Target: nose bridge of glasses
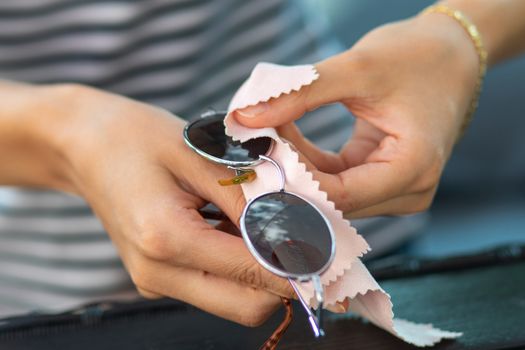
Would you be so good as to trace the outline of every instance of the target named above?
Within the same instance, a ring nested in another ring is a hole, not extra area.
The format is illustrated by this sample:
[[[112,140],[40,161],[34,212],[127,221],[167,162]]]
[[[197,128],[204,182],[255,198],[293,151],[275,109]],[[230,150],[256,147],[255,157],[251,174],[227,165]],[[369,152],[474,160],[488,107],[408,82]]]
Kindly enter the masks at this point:
[[[264,161],[266,161],[270,163],[276,168],[278,175],[280,178],[280,186],[279,191],[284,191],[285,189],[286,179],[284,171],[280,164],[276,161],[268,156],[264,155],[260,155],[259,158],[260,159]]]

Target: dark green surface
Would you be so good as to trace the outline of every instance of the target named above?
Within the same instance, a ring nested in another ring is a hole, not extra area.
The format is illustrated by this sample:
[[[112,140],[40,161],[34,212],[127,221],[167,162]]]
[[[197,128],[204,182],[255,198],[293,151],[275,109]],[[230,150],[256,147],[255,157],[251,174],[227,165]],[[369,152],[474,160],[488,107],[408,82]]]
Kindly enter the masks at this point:
[[[454,341],[446,341],[433,348],[437,350],[468,349],[484,350],[495,349],[525,349],[525,262],[466,271],[386,281],[381,284],[392,295],[397,316],[413,321],[430,322],[444,329],[464,332],[464,336]],[[126,312],[108,313],[100,318],[82,317],[76,322],[50,321],[18,328],[8,331],[0,325],[0,349],[128,349],[184,349],[256,349],[271,332],[282,316],[280,312],[263,326],[255,329],[245,328],[209,315],[183,304],[171,301],[149,301],[126,306]],[[381,329],[354,319],[326,320],[327,337],[321,342],[314,340],[308,327],[302,311],[296,306],[296,318],[279,349],[312,349],[407,350],[416,348],[397,339]]]
[[[395,306],[394,310],[397,317],[419,322],[430,322],[444,329],[463,332],[465,334],[454,343],[442,348],[453,349],[459,348],[478,349],[500,349],[499,345],[525,344],[525,263],[485,268],[448,274],[421,277],[405,280],[385,282],[381,285],[391,294]]]
[[[382,287],[392,296],[396,317],[416,322],[431,323],[445,330],[464,332],[463,336],[453,341],[446,341],[437,345],[432,349],[474,349],[478,350],[491,349],[525,349],[525,263],[518,263],[477,269],[381,282]],[[286,349],[310,348],[315,349],[415,349],[417,348],[396,340],[384,332],[372,326],[359,324],[354,320],[344,320],[337,315],[337,322],[328,326],[330,337],[318,346],[308,346],[309,342],[294,341],[290,346],[282,347]]]

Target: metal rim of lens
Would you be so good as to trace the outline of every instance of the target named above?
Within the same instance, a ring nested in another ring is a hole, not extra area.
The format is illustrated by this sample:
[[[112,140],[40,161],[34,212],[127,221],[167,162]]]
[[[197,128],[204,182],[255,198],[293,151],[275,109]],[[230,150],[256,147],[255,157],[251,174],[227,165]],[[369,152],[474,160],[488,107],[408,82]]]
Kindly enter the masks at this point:
[[[321,275],[330,265],[335,257],[335,235],[331,224],[326,216],[321,212],[317,206],[305,198],[295,193],[284,191],[274,191],[270,192],[266,192],[250,200],[246,205],[240,219],[240,227],[243,238],[247,245],[250,252],[263,267],[275,274],[282,277],[296,279],[300,281],[304,280],[308,280],[315,276]],[[279,194],[277,193],[285,194],[297,197],[304,201],[315,209],[323,219],[328,228],[329,233],[331,237],[331,242],[330,255],[325,265],[317,271],[307,274],[294,274],[277,268],[265,260],[253,245],[246,229],[245,219],[251,204],[261,198],[271,194]]]
[[[234,161],[222,159],[209,154],[192,144],[189,135],[189,129],[198,122],[203,120],[201,118],[187,124],[184,128],[183,133],[183,137],[186,144],[194,151],[203,157],[213,162],[235,168],[251,167],[260,164],[264,160],[258,159],[251,161]],[[214,114],[209,114],[202,118],[209,118],[214,118],[220,115],[223,120],[226,113],[218,112]],[[270,138],[271,140],[269,147],[265,154],[266,156],[270,155],[273,149],[275,141]]]

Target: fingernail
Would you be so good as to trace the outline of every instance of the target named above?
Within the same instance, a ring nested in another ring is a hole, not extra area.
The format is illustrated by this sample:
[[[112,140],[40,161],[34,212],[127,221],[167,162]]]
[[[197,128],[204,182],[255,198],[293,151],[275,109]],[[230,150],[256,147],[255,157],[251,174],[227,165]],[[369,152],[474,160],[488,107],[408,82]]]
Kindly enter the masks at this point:
[[[336,304],[340,313],[346,313],[348,310],[348,303],[345,299],[345,301],[337,301]]]
[[[346,308],[342,305],[338,303],[330,305],[329,306],[328,304],[326,308],[330,311],[336,313],[344,313],[346,312]]]
[[[268,110],[269,106],[267,102],[261,102],[253,106],[249,106],[243,109],[237,110],[237,111],[241,116],[249,118],[252,118],[263,113]]]

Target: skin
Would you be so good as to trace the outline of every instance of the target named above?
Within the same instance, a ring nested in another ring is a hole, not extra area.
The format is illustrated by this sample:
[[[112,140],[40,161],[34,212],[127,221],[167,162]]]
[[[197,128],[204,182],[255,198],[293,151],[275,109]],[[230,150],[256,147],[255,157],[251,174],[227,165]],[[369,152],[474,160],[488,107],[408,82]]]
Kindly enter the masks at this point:
[[[186,122],[161,109],[95,89],[76,85],[36,86],[4,82],[0,90],[5,97],[0,129],[6,132],[0,138],[0,171],[2,184],[47,187],[78,194],[86,199],[106,228],[139,292],[149,298],[165,296],[185,301],[207,311],[248,326],[260,325],[281,303],[279,296],[293,297],[293,293],[288,282],[265,270],[252,257],[241,238],[231,234],[236,226],[224,222],[217,228],[207,223],[197,210],[210,202],[216,203],[232,222],[237,222],[246,203],[239,186],[222,187],[217,184],[217,179],[231,176],[231,172],[207,161],[188,149],[182,138],[182,131]]]
[[[479,59],[471,39],[461,25],[447,15],[433,13],[379,27],[366,35],[349,50],[315,65],[321,78],[301,90],[237,112],[236,117],[239,122],[249,127],[277,127],[282,136],[291,141],[302,154],[323,189],[347,217],[363,217],[376,215],[409,214],[426,210],[431,205],[443,169],[459,136],[478,79]],[[492,64],[518,53],[524,46],[522,38],[525,34],[525,2],[521,1],[449,1],[450,6],[463,10],[480,29]],[[328,103],[341,103],[356,116],[355,131],[338,154],[325,153],[303,137],[293,123],[306,112]]]
[[[164,296],[182,300],[221,317],[249,326],[260,325],[280,304],[279,296],[292,297],[293,293],[288,282],[269,273],[256,263],[239,237],[233,235],[245,202],[239,187],[219,187],[215,180],[231,176],[230,171],[206,161],[188,149],[182,141],[183,120],[161,109],[106,92],[79,85],[63,84],[37,86],[0,80],[0,185],[26,186],[56,189],[84,196],[103,223],[140,293],[149,298]],[[435,14],[386,25],[367,34],[351,49],[317,64],[321,78],[308,88],[268,103],[257,116],[236,115],[247,126],[278,126],[282,135],[294,144],[335,203],[350,216],[409,213],[426,209],[432,200],[441,172],[457,138],[477,77],[477,57],[469,38],[457,23],[444,15]],[[473,1],[457,1],[453,4],[472,16],[488,40],[489,55],[495,62],[516,53],[514,41],[525,33],[521,19],[525,12],[522,0],[492,1],[476,0],[476,11],[471,11]],[[318,149],[301,135],[292,122],[307,111],[329,102],[341,102],[357,116],[356,130],[340,154],[328,154]],[[213,228],[196,211],[209,202],[215,203],[231,220]]]

